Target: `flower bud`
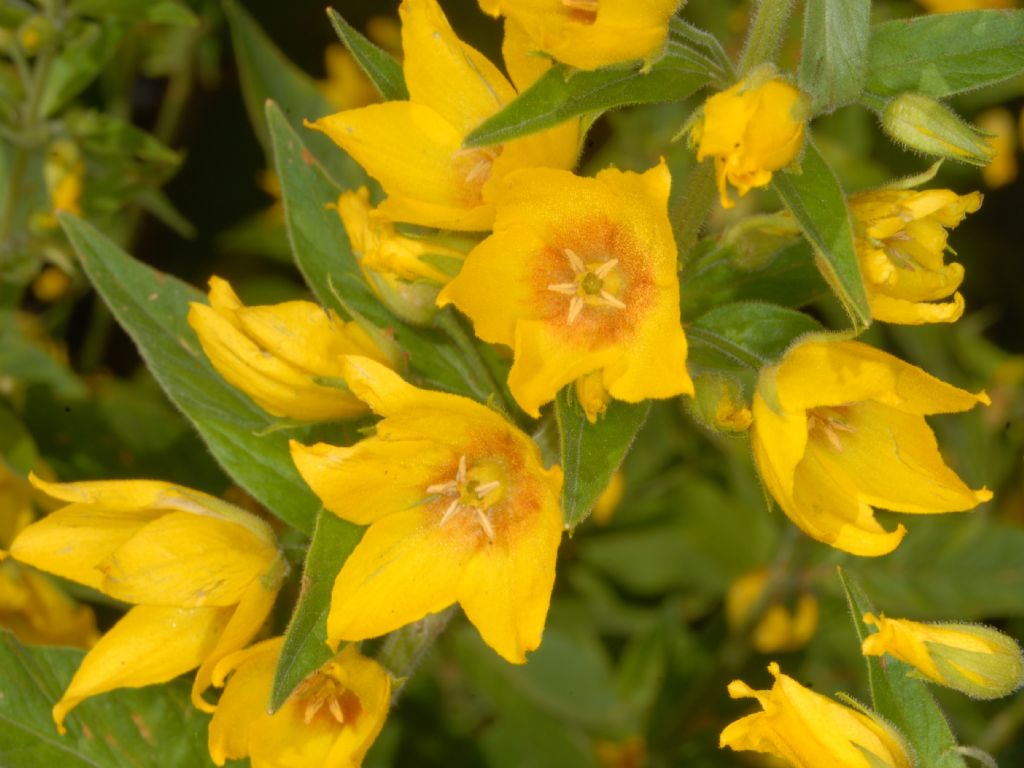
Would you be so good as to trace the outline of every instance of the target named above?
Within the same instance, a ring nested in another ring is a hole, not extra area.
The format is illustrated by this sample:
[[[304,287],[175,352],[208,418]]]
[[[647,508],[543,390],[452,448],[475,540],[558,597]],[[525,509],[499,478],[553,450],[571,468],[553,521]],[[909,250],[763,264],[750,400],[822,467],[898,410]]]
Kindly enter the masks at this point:
[[[922,677],[979,699],[993,699],[1008,695],[1024,685],[1024,661],[1020,648],[1014,639],[990,627],[961,623],[921,623],[903,619],[890,619],[868,613],[863,616],[864,623],[878,627],[878,632],[867,637],[862,644],[862,653],[871,656],[880,656],[886,653],[914,667]]]
[[[589,423],[594,424],[600,415],[604,414],[611,397],[603,382],[602,371],[594,371],[576,379],[574,389],[577,399],[584,412]]]
[[[17,30],[17,39],[22,52],[27,56],[32,57],[44,46],[52,42],[54,38],[55,32],[52,22],[43,15],[33,15],[24,21]]]
[[[987,136],[965,122],[950,109],[938,101],[918,93],[903,93],[890,101],[882,114],[883,129],[893,139],[909,148],[934,156],[949,158],[980,166],[986,165],[993,159],[994,151]]]
[[[698,419],[709,428],[725,432],[742,432],[748,429],[752,422],[752,413],[744,400],[740,385],[735,380],[716,375],[702,373],[695,377],[695,396],[693,402],[693,407]]]

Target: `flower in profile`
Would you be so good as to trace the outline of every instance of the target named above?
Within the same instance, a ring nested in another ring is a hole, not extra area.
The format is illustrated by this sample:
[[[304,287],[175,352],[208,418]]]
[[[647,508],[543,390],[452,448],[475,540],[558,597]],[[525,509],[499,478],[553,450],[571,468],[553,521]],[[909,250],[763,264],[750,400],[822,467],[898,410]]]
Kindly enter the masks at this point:
[[[764,654],[793,651],[805,646],[813,636],[818,625],[819,613],[818,601],[813,594],[802,592],[798,597],[792,610],[781,602],[773,602],[767,605],[756,624],[750,628],[750,641],[755,650]],[[763,567],[745,572],[730,585],[725,597],[725,612],[727,623],[733,632],[741,631],[747,623],[750,612],[761,600],[769,579],[769,571]]]
[[[992,699],[1009,695],[1024,684],[1024,661],[1020,648],[1014,639],[990,627],[963,623],[921,623],[905,619],[892,619],[867,613],[863,616],[864,623],[877,627],[878,631],[864,639],[861,652],[869,656],[888,654],[914,667],[921,676],[938,684],[953,688],[975,698]]]
[[[479,0],[480,8],[491,16],[506,16],[506,24],[518,25],[530,41],[532,49],[546,53],[556,60],[580,69],[591,70],[608,65],[643,59],[647,64],[663,52],[668,35],[669,22],[683,0],[550,0],[540,3],[527,0]]]
[[[767,668],[776,680],[770,690],[754,690],[738,679],[730,683],[728,689],[731,698],[756,698],[764,710],[739,719],[727,726],[720,735],[720,746],[739,751],[752,751],[773,755],[788,761],[795,768],[897,768],[912,768],[914,763],[900,734],[880,718],[838,703],[805,687],[781,672],[778,664],[773,662]]]
[[[390,703],[391,681],[386,671],[376,662],[360,654],[353,644],[305,678],[274,715],[267,710],[283,638],[277,637],[233,653],[220,661],[214,670],[213,684],[225,688],[209,726],[209,751],[214,762],[220,767],[228,760],[250,758],[254,768],[286,768],[290,766],[317,766],[321,768],[357,768],[383,727]]]
[[[352,392],[384,418],[376,426],[376,434],[351,447],[292,444],[292,456],[302,476],[330,511],[353,523],[370,526],[335,580],[326,632],[331,643],[377,637],[458,602],[487,643],[509,662],[520,663],[540,642],[554,581],[556,555],[563,526],[560,504],[561,468],[545,469],[534,441],[487,407],[463,397],[413,388],[388,368],[366,358],[347,357],[344,376]]]
[[[664,162],[642,174],[606,169],[591,179],[552,169],[532,169],[509,176],[498,198],[498,213],[493,233],[470,253],[460,274],[439,293],[439,304],[453,303],[473,320],[476,335],[488,342],[512,346],[515,358],[508,381],[512,396],[529,415],[539,416],[539,406],[552,400],[562,387],[597,371],[609,397],[629,402],[694,393],[686,367],[687,345],[680,320],[676,248],[666,210],[671,179]],[[600,400],[587,396],[580,401],[598,410]],[[596,383],[591,380],[584,383],[584,394]]]
[[[690,132],[690,143],[697,148],[697,161],[701,162],[708,157],[714,157],[716,178],[722,206],[729,209],[735,205],[728,192],[728,185],[735,187],[740,196],[745,196],[751,188],[766,186],[771,180],[773,173],[791,164],[798,158],[804,143],[806,112],[805,101],[799,90],[781,78],[771,76],[770,70],[759,70],[729,88],[708,98]]]
[[[981,193],[975,192],[962,196],[945,189],[915,190],[888,188],[850,196],[849,206],[855,225],[855,245],[873,318],[886,322],[908,324],[957,321],[964,311],[963,298],[957,290],[964,277],[963,267],[958,263],[944,264],[944,253],[947,249],[947,229],[956,227],[967,214],[977,211],[982,201]],[[934,303],[953,295],[952,302]]]
[[[435,0],[403,0],[400,10],[402,22],[403,71],[410,96],[409,101],[390,101],[323,117],[310,126],[327,134],[381,183],[388,196],[379,211],[390,220],[456,230],[489,230],[494,217],[493,197],[495,185],[512,170],[527,167],[571,167],[575,162],[579,137],[578,120],[504,144],[481,148],[463,148],[463,141],[469,132],[516,97],[516,90],[490,61],[457,38]],[[503,47],[506,64],[517,87],[523,90],[538,74],[537,59],[531,61],[514,36]]]
[[[362,187],[357,190],[342,192],[337,208],[355,257],[367,282],[384,304],[408,321],[423,324],[428,322],[436,311],[435,300],[440,287],[448,283],[461,267],[468,248],[453,247],[454,237],[429,236],[413,237],[398,232],[393,222],[370,205],[368,188]]]
[[[350,418],[366,414],[366,407],[347,391],[318,382],[340,378],[342,356],[349,354],[365,355],[386,362],[388,357],[356,321],[344,322],[333,312],[308,301],[292,301],[270,306],[245,307],[227,282],[214,276],[210,281],[209,305],[194,302],[190,304],[188,319],[212,365],[227,380],[272,415],[307,421],[319,421]]]
[[[257,518],[218,499],[190,489],[158,481],[116,481],[48,483],[30,475],[33,485],[68,504],[20,531],[9,552],[17,560],[91,588],[134,606],[86,655],[52,714],[61,732],[66,714],[82,700],[117,688],[138,687],[163,682],[199,667],[191,695],[197,707],[210,709],[200,695],[209,685],[213,666],[224,656],[246,645],[262,625],[271,608],[287,567],[270,527]]]
[[[896,548],[906,532],[903,526],[886,532],[874,517],[872,506],[908,513],[937,513],[969,510],[992,497],[988,489],[971,490],[943,461],[934,435],[923,416],[964,411],[989,400],[983,392],[976,395],[940,381],[919,368],[862,343],[812,335],[792,346],[777,365],[762,369],[753,401],[752,443],[755,460],[765,486],[789,518],[809,536],[855,555],[870,556],[884,555]]]

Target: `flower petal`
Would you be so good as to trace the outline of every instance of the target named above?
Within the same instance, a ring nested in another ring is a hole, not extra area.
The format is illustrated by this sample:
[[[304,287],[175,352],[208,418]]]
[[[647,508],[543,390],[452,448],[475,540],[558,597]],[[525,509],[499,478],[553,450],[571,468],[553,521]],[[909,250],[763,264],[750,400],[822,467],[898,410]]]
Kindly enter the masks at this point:
[[[222,695],[209,725],[208,747],[212,760],[221,767],[228,759],[237,760],[250,756],[249,741],[252,732],[267,729],[269,717],[266,713],[266,704],[270,698],[271,688],[283,638],[277,637],[258,644],[225,658],[218,666],[219,684],[223,685],[223,678],[233,671],[229,684]]]
[[[198,666],[215,645],[231,614],[231,609],[207,607],[185,609],[150,606],[137,606],[129,611],[86,655],[62,697],[53,708],[53,716],[59,730],[65,732],[63,722],[68,712],[86,698],[118,688],[127,687],[134,688],[168,681]]]

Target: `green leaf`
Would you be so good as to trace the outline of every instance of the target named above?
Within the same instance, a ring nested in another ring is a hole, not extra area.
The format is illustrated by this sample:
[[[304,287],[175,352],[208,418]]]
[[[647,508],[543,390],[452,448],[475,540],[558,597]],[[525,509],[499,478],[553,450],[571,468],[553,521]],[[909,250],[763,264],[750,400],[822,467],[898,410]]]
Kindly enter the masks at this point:
[[[211,366],[186,320],[189,301],[205,302],[205,295],[174,278],[160,273],[128,256],[90,224],[69,215],[61,215],[61,223],[91,281],[137,346],[148,367],[170,398],[192,422],[224,469],[242,486],[282,520],[309,534],[320,502],[305,484],[291,461],[286,433],[269,430],[278,422],[222,378]],[[298,438],[303,435],[293,430],[291,436]]]
[[[131,22],[138,21],[175,26],[194,26],[198,24],[198,18],[187,6],[175,0],[94,0],[72,0],[69,9],[72,14],[91,17],[102,20],[111,18]]]
[[[353,316],[353,310],[383,329],[393,332],[395,340],[408,356],[410,366],[427,385],[486,401],[492,392],[489,382],[483,381],[467,364],[458,348],[438,332],[410,326],[399,320],[378,302],[364,280],[337,212],[324,207],[336,202],[340,191],[305,150],[303,142],[274,103],[269,103],[266,109],[273,142],[275,165],[280,180],[288,234],[295,261],[314,294],[324,306],[331,307],[347,318]]]
[[[408,94],[401,65],[387,52],[378,47],[354,28],[333,8],[327,7],[327,15],[339,38],[355,59],[385,101],[393,101],[408,100]]]
[[[4,403],[0,400],[0,462],[7,467],[20,475],[25,476],[36,467],[38,460],[38,450],[31,434],[22,422]]]
[[[799,83],[802,90],[812,94],[814,111],[830,111],[857,100],[864,86],[869,34],[870,0],[815,0],[807,3],[799,75]]]
[[[115,23],[98,24],[88,23],[77,36],[69,41],[54,60],[43,88],[40,105],[43,113],[47,118],[52,116],[89,85],[102,70],[112,57],[124,33],[124,27]]]
[[[873,708],[900,730],[916,753],[921,768],[966,768],[965,762],[957,752],[957,742],[940,708],[924,682],[908,674],[913,668],[889,656],[881,657],[866,657]],[[858,639],[862,643],[870,631],[861,619],[866,612],[877,613],[870,601],[853,578],[840,568],[838,572],[847,598]]]
[[[13,313],[9,311],[0,311],[0,376],[14,377],[22,381],[42,384],[52,387],[60,396],[68,398],[82,398],[88,393],[80,378],[66,365],[61,363],[38,343],[23,333]]]
[[[852,227],[844,193],[833,171],[811,141],[808,140],[799,173],[776,172],[772,181],[772,186],[796,220],[807,239],[815,249],[819,268],[857,327],[867,327],[872,319],[853,242]]]
[[[610,401],[606,411],[593,425],[588,422],[584,411],[576,399],[573,387],[569,386],[559,392],[554,408],[559,430],[561,464],[564,474],[562,502],[566,525],[572,529],[587,517],[625,457],[648,415],[649,403],[629,404],[614,400]]]
[[[305,562],[299,599],[287,629],[274,678],[270,706],[271,713],[277,711],[300,683],[333,656],[327,644],[326,624],[334,581],[343,564],[362,537],[363,528],[343,520],[331,512],[321,509]]]
[[[952,14],[937,14],[885,22],[872,27],[869,45],[869,58],[866,87],[871,92],[885,96],[907,91],[914,91],[938,98],[995,84],[1024,72],[1024,10],[979,10]]]
[[[574,71],[564,65],[555,65],[518,97],[484,122],[466,137],[463,145],[470,147],[492,145],[550,128],[574,117],[587,113],[600,113],[613,108],[632,104],[680,101],[721,76],[719,66],[679,41],[669,41],[666,56],[658,60],[646,74],[634,66],[587,71]]]
[[[265,118],[265,106],[268,99],[277,102],[292,128],[301,129],[304,119],[313,120],[338,111],[325,97],[314,80],[288,60],[238,2],[225,0],[224,7],[229,24],[246,107],[253,128],[270,160],[271,140]],[[308,149],[335,181],[342,186],[354,186],[365,183],[367,178],[362,168],[326,136],[309,130]]]
[[[0,630],[0,765],[14,768],[122,768],[128,766],[159,768],[199,768],[213,765],[206,750],[208,717],[191,706],[188,683],[180,682],[134,690],[123,689],[87,700],[73,710],[66,721],[68,734],[58,735],[50,711],[63,692],[85,654],[80,649],[62,648],[24,647],[6,630]]]

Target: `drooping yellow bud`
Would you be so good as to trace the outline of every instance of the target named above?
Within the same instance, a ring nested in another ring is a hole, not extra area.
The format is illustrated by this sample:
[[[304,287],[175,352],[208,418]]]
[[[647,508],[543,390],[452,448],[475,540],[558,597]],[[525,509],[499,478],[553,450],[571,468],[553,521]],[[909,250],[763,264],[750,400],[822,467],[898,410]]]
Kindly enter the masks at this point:
[[[697,148],[697,161],[713,156],[721,203],[726,209],[735,206],[726,189],[730,183],[742,197],[752,188],[766,186],[771,180],[773,173],[791,164],[798,158],[804,143],[806,112],[806,102],[800,91],[785,80],[771,76],[770,70],[759,70],[728,89],[709,97],[691,130],[690,143]]]
[[[727,686],[731,698],[756,698],[764,710],[744,717],[728,725],[720,736],[720,746],[739,751],[753,751],[773,755],[787,761],[795,768],[911,768],[913,762],[900,734],[879,717],[842,705],[827,697],[809,690],[781,672],[778,664],[773,662],[767,667],[776,680],[770,690],[754,690],[738,679]]]
[[[892,619],[867,613],[863,616],[864,623],[877,627],[878,631],[863,640],[862,651],[867,656],[881,656],[886,653],[912,666],[924,677],[939,684],[956,689],[974,698],[993,699],[1009,695],[1024,684],[1024,659],[1019,646],[1014,639],[990,627],[963,623],[922,623],[904,619]]]
[[[813,636],[818,624],[819,608],[817,599],[811,593],[803,593],[798,598],[793,610],[781,603],[773,603],[766,606],[758,622],[750,631],[750,642],[757,651],[764,654],[797,650],[805,645]],[[749,571],[739,577],[730,586],[725,597],[725,615],[730,628],[735,632],[743,626],[750,612],[761,599],[768,581],[769,573],[767,569],[760,568]]]
[[[949,190],[936,189],[928,190],[882,189],[853,195],[849,200],[849,207],[854,221],[856,250],[873,317],[884,322],[907,324],[956,321],[963,313],[964,301],[957,289],[963,280],[964,270],[960,263],[944,264],[944,254],[947,249],[947,228],[956,227],[967,214],[977,211],[982,201],[981,193],[975,192],[961,196]],[[952,296],[952,300],[945,303],[934,303]]]
[[[367,410],[359,400],[339,386],[344,354],[361,354],[389,365],[385,354],[356,322],[344,322],[333,312],[307,301],[294,301],[268,306],[245,307],[226,281],[214,276],[210,281],[209,304],[191,303],[188,319],[212,365],[231,384],[244,392],[271,415],[307,421],[321,421],[350,418],[364,414]]]

